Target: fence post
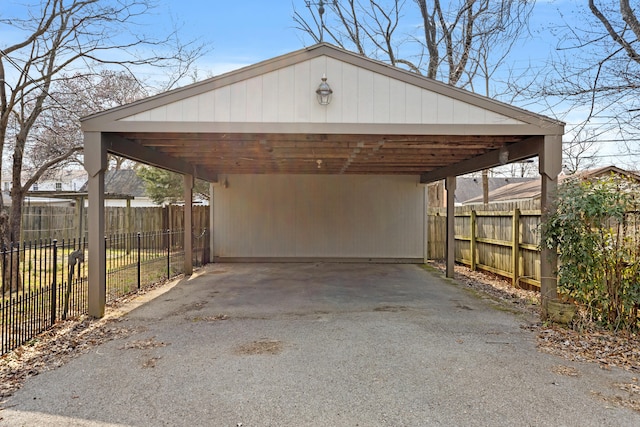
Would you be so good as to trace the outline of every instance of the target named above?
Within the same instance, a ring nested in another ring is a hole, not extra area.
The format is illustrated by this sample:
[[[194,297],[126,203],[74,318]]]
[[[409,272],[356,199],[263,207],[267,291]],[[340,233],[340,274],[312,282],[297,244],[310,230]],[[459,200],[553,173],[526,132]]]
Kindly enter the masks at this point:
[[[170,254],[172,241],[171,230],[167,228],[167,279],[170,279]]]
[[[53,248],[53,278],[51,292],[51,324],[54,325],[56,321],[56,316],[57,306],[56,308],[57,300],[57,239],[52,240]]]
[[[5,245],[3,243],[2,250],[2,295],[4,298],[5,292],[5,290],[8,289],[8,293],[9,297],[11,297],[11,293],[10,280],[9,281],[9,285],[7,285],[6,262],[6,256],[7,250]]]
[[[512,273],[512,284],[515,288],[517,285],[519,274],[520,243],[520,208],[514,208],[512,219],[512,257],[511,261]]]
[[[475,272],[477,268],[477,258],[476,254],[477,250],[477,244],[476,240],[477,236],[477,213],[475,209],[471,211],[470,224],[470,234],[471,232],[470,241],[470,257],[471,255],[470,264],[470,269]]]
[[[139,290],[141,287],[141,234],[139,231],[137,234],[137,286]]]
[[[126,233],[126,234],[131,236],[132,232],[131,209],[131,199],[127,198],[126,200],[126,204],[124,220]],[[126,238],[126,254],[129,255],[132,249],[130,245],[131,245],[130,240]]]
[[[1,262],[0,268],[2,276],[0,286],[0,301],[4,302],[5,298],[5,293],[8,288],[8,295],[10,300],[11,294],[10,287],[7,287],[6,262],[6,248],[3,243],[2,247],[1,256],[2,261]],[[5,325],[4,319],[0,319],[0,325]],[[6,312],[2,311],[0,314],[4,314]],[[4,352],[0,352],[1,355]]]

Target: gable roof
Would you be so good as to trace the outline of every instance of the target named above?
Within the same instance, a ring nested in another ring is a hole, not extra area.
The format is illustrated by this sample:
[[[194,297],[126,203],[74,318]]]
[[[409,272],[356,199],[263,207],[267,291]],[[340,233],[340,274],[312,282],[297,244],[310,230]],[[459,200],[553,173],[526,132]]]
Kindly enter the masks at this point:
[[[539,199],[541,194],[541,184],[540,177],[526,182],[510,184],[489,192],[489,202],[508,202]],[[583,171],[570,175],[559,175],[558,178],[559,183],[571,179],[587,179],[606,176],[610,174],[616,174],[640,181],[640,175],[633,172],[627,171],[614,166],[608,166],[599,168]],[[463,204],[474,204],[483,202],[482,196],[463,201]]]
[[[313,72],[312,68],[320,68],[326,71],[328,82],[334,90],[333,100],[341,98],[345,106],[353,103],[355,98],[382,89],[386,92],[408,88],[384,86],[402,83],[433,97],[424,100],[413,99],[419,103],[439,100],[446,103],[443,108],[450,110],[463,106],[472,110],[463,111],[478,120],[485,119],[482,114],[495,113],[489,119],[495,123],[517,125],[530,124],[547,130],[563,126],[562,122],[491,99],[339,48],[324,42],[316,45],[214,77],[206,80],[160,94],[120,107],[115,108],[83,118],[83,129],[92,130],[95,124],[104,124],[109,121],[147,121],[157,122],[186,120],[192,122],[245,121],[226,116],[225,112],[204,117],[210,110],[204,109],[199,117],[184,117],[184,111],[173,111],[176,115],[163,118],[157,109],[166,106],[179,110],[187,99],[195,102],[210,101],[228,104],[229,99],[218,99],[228,90],[245,91],[242,95],[249,96],[252,103],[260,103],[271,97],[297,102],[296,93],[305,89],[303,82],[295,80],[269,80],[284,77],[275,73],[283,71],[291,77],[301,78],[295,71],[310,72],[309,87],[314,92],[322,77]],[[257,83],[256,78],[267,80],[262,92],[251,92],[251,85]],[[304,90],[304,100],[315,106],[315,95],[310,98]],[[391,98],[396,94],[382,94],[381,98],[391,102],[399,100]],[[438,124],[435,120],[442,119],[444,112],[429,118],[435,121],[430,124]],[[343,81],[335,79],[339,74],[346,73],[361,73],[342,77]],[[340,116],[328,116],[327,122],[339,120]],[[269,83],[275,83],[279,87],[271,87],[273,93],[268,93]],[[212,99],[199,98],[212,92]],[[413,117],[416,124],[424,124],[419,118]],[[360,120],[370,119],[375,123],[375,118],[371,116]],[[393,122],[393,118],[388,118],[384,123]],[[346,65],[348,69],[338,69]],[[363,69],[371,74],[362,73]],[[366,80],[363,84],[358,80]],[[456,124],[466,124],[461,121]]]
[[[509,146],[521,144],[521,150],[510,150],[513,161],[538,155],[539,137],[563,135],[563,123],[343,50],[325,43],[316,45],[206,80],[84,118],[81,124],[85,132],[99,132],[107,137],[107,150],[125,157],[214,181],[218,174],[239,173],[379,173],[422,174]],[[333,90],[333,99],[330,105],[318,105],[314,93],[324,74]],[[496,163],[492,156],[486,163]]]

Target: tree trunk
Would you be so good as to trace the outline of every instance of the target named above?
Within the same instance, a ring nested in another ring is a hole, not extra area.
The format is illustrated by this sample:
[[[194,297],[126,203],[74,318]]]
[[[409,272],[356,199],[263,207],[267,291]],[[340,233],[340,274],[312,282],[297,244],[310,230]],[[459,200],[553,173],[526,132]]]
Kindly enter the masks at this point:
[[[8,231],[9,227],[9,216],[7,210],[3,208],[0,211],[0,248],[1,252],[0,263],[0,267],[2,270],[2,295],[3,295],[12,291],[10,274],[9,273],[9,266],[6,255],[9,253],[10,243],[8,239],[9,235]]]
[[[22,283],[20,271],[20,247],[12,242],[11,237],[11,223],[10,216],[6,210],[0,211],[0,233],[1,249],[2,253],[1,257],[2,279],[2,293],[9,292],[16,292],[22,290]]]
[[[438,44],[439,42],[437,32],[437,25],[434,16],[429,13],[426,1],[422,0],[418,0],[417,2],[420,9],[423,20],[425,39],[425,43],[429,53],[429,63],[426,76],[432,79],[436,79],[437,75],[437,71],[439,64],[439,57]]]
[[[3,283],[5,287],[9,284],[10,291],[18,291],[22,289],[22,283],[20,271],[20,243],[22,212],[22,206],[26,190],[23,189],[20,178],[22,170],[22,156],[24,148],[24,141],[16,137],[16,148],[14,152],[12,175],[11,205],[8,209],[8,216],[5,229],[0,230],[2,233],[1,239],[5,248],[3,271]]]

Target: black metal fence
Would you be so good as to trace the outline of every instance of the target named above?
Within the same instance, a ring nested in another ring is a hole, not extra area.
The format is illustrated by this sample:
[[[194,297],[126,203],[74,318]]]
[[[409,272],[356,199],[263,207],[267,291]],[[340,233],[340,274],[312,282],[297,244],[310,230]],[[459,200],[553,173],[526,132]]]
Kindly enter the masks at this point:
[[[87,252],[87,239],[56,240],[50,239],[13,245],[0,251],[0,354],[4,354],[29,341],[61,320],[86,314],[88,305]],[[106,289],[108,302],[152,284],[168,279],[184,272],[184,230],[165,230],[156,232],[130,233],[105,237],[106,257]],[[208,262],[208,234],[205,230],[193,238],[194,266],[200,266]]]

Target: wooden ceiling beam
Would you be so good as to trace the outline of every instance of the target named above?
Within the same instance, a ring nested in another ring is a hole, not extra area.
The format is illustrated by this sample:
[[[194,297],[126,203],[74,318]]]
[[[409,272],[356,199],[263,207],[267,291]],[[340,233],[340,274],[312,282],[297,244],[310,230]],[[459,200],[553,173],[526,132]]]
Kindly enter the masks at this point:
[[[428,183],[440,180],[450,176],[455,176],[478,171],[537,156],[540,155],[541,145],[544,141],[544,136],[531,136],[531,137],[518,143],[508,145],[499,150],[493,150],[480,156],[472,157],[451,165],[446,166],[421,174],[420,183]]]
[[[452,165],[457,170],[479,167],[486,164],[493,164],[498,160],[495,153],[505,146],[514,153],[518,146],[529,146],[523,135],[426,135],[342,134],[226,133],[182,132],[121,132],[113,135],[120,141],[128,141],[135,150],[128,152],[123,142],[114,151],[123,150],[136,157],[141,149],[157,160],[158,165],[167,164],[180,165],[179,169],[198,168],[199,173],[211,176],[215,173],[349,173],[370,174],[393,173],[421,174],[421,180],[431,179],[437,175],[452,172]],[[317,166],[317,160],[322,160],[320,171]]]
[[[460,150],[453,150],[449,147],[440,146],[428,148],[421,147],[417,148],[387,148],[386,146],[377,150],[370,148],[345,148],[341,147],[337,148],[278,148],[274,149],[258,147],[259,146],[247,147],[242,150],[226,147],[197,147],[191,147],[186,152],[184,148],[172,147],[168,147],[156,148],[157,151],[174,154],[185,153],[188,155],[205,155],[210,154],[216,156],[228,154],[231,155],[258,155],[262,154],[266,156],[275,155],[286,157],[287,156],[297,156],[303,153],[316,155],[320,156],[325,155],[333,155],[337,153],[343,155],[349,155],[357,151],[357,154],[364,155],[417,155],[415,156],[445,154]],[[473,155],[485,153],[488,149],[480,147],[465,147],[464,151]]]
[[[107,151],[110,153],[122,156],[139,162],[185,174],[192,175],[196,178],[200,178],[209,182],[217,182],[217,174],[207,167],[194,165],[178,157],[173,157],[141,145],[136,144],[131,141],[121,138],[115,135],[108,135],[106,139]]]

